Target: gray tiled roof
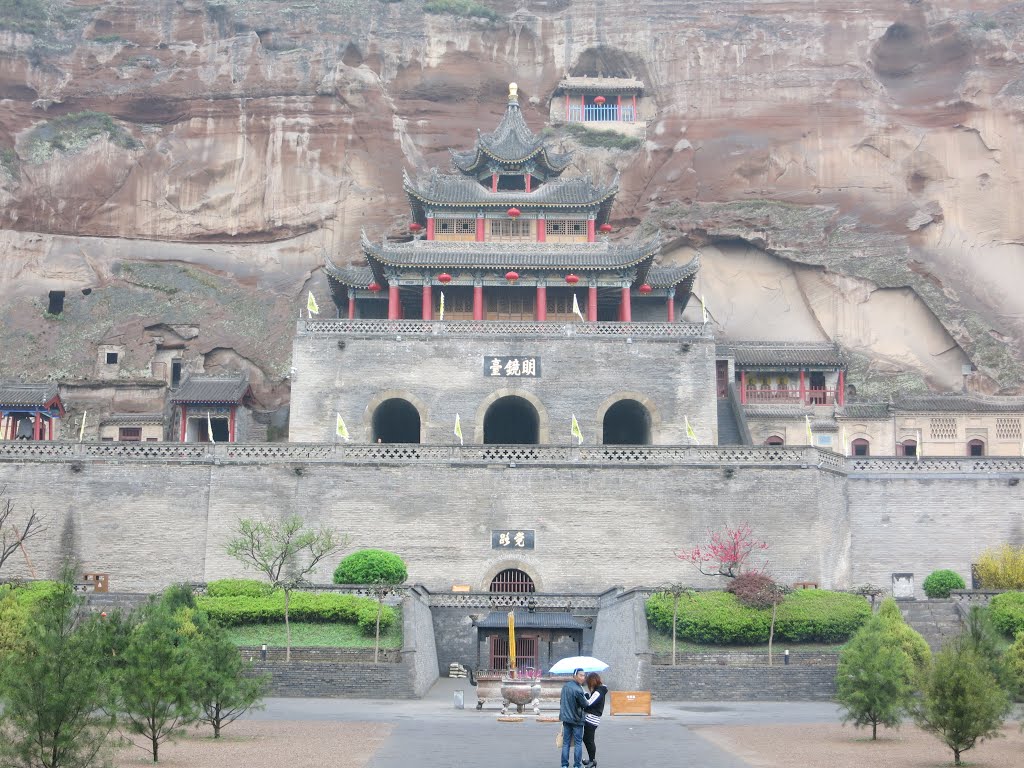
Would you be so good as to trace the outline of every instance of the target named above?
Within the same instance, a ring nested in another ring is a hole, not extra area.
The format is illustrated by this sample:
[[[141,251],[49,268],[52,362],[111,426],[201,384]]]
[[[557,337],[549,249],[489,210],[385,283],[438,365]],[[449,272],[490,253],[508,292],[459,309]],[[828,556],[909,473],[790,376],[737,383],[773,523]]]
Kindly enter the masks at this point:
[[[463,205],[475,208],[506,208],[510,206],[587,208],[599,205],[615,195],[618,188],[618,177],[608,186],[598,186],[588,177],[576,177],[568,179],[555,179],[547,182],[534,191],[503,191],[493,192],[471,177],[439,173],[435,170],[414,180],[403,171],[403,186],[408,194],[423,203],[437,205]]]
[[[518,610],[514,612],[515,629],[584,629],[585,625],[568,612],[533,612]],[[483,619],[477,622],[477,627],[484,629],[500,629],[508,627],[508,612],[491,612]]]
[[[337,267],[328,257],[325,261],[325,270],[329,277],[346,286],[357,288],[367,288],[375,278],[372,270],[368,267],[359,267],[353,266]]]
[[[503,163],[517,164],[534,157],[555,175],[560,172],[570,163],[571,155],[549,152],[545,145],[544,137],[534,134],[526,124],[517,100],[509,99],[506,111],[495,130],[490,133],[479,133],[474,149],[464,152],[450,151],[453,161],[457,168],[470,174],[490,158]]]
[[[632,90],[644,90],[644,85],[643,81],[633,78],[607,77],[570,77],[562,78],[557,87],[558,90],[599,90],[603,89],[609,91]]]
[[[882,419],[891,418],[892,415],[889,404],[884,402],[879,402],[875,403],[848,403],[842,407],[837,409],[836,414],[838,418],[855,419]]]
[[[25,407],[44,406],[58,395],[57,383],[52,382],[34,384],[6,384],[0,383],[0,407]]]
[[[744,414],[747,418],[802,418],[811,411],[799,403],[791,404],[748,404],[742,406]]]
[[[100,425],[162,425],[166,422],[164,415],[160,413],[125,413],[121,414],[111,414],[100,419]]]
[[[790,343],[782,342],[737,342],[720,347],[725,353],[732,352],[737,366],[747,366],[751,367],[794,366],[799,365],[808,366],[841,367],[844,363],[839,347],[831,342]]]
[[[393,267],[415,268],[546,269],[613,270],[635,266],[653,257],[660,249],[660,238],[656,236],[647,240],[619,243],[605,241],[594,243],[476,242],[429,241],[421,239],[403,243],[373,243],[362,233],[362,247],[368,259]]]
[[[242,374],[213,375],[199,374],[192,374],[171,397],[171,401],[175,403],[216,403],[235,404],[240,403],[248,389],[247,378]]]
[[[700,267],[700,256],[698,252],[686,265],[667,267],[660,267],[652,266],[647,273],[647,283],[655,288],[666,288],[675,286],[696,274]]]
[[[1024,413],[1024,398],[974,395],[951,394],[943,395],[903,396],[896,399],[895,408],[900,411],[935,412],[977,412],[981,413],[994,412]]]

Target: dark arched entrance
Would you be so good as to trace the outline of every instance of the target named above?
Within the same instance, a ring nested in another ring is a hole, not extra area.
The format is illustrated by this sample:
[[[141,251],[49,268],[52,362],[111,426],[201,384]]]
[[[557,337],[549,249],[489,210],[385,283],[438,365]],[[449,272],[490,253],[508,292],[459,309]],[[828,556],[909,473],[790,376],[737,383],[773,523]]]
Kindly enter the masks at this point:
[[[372,421],[373,435],[373,441],[383,443],[420,443],[420,415],[416,408],[409,401],[399,398],[392,398],[381,403],[374,412]]]
[[[502,570],[493,578],[489,586],[489,592],[514,593],[531,593],[535,592],[535,585],[533,579],[525,572],[519,569],[513,568]]]
[[[603,425],[603,444],[612,445],[649,445],[651,441],[651,417],[645,406],[634,400],[621,400],[609,407],[604,416]]]
[[[539,416],[535,407],[526,399],[516,396],[507,396],[499,399],[490,405],[484,416],[484,444],[515,444],[534,445],[539,443]]]

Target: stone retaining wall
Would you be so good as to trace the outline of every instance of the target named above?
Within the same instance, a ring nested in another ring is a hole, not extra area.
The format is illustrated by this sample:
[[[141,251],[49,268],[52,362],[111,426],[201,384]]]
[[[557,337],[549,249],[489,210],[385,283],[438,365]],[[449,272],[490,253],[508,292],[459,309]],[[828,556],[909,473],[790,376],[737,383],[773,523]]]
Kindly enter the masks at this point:
[[[350,663],[373,663],[374,648],[332,648],[310,647],[292,647],[291,652],[291,662]],[[378,657],[379,663],[396,664],[402,661],[401,651],[396,649],[381,649]],[[244,660],[261,661],[261,646],[240,646],[239,650]],[[286,649],[282,647],[268,647],[266,662],[285,662]]]
[[[677,666],[761,667],[768,665],[768,655],[766,650],[762,652],[741,652],[719,651],[677,653]],[[838,662],[838,652],[791,651],[789,655],[789,666],[836,666]],[[672,657],[670,652],[652,654],[652,662],[656,669],[661,666],[671,666]],[[773,652],[773,665],[784,665],[785,648],[777,646]]]
[[[830,665],[784,666],[780,664],[772,667],[688,666],[664,667],[650,667],[650,690],[655,701],[812,701],[829,700],[835,697],[836,666]]]
[[[414,683],[405,664],[294,662],[289,663],[257,662],[253,668],[256,673],[270,673],[272,678],[266,695],[273,697],[321,697],[387,699],[409,699],[418,697]]]

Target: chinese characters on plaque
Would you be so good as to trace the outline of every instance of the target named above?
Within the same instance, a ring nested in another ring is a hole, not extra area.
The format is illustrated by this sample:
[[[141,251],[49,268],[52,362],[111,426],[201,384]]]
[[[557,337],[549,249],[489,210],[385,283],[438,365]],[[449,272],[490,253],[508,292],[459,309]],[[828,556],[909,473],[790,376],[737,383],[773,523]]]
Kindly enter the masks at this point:
[[[492,530],[492,549],[510,549],[533,550],[535,543],[535,534],[534,530],[519,529],[511,529],[509,530]]]
[[[507,377],[536,378],[541,376],[541,363],[540,358],[535,356],[527,357],[485,356],[484,361],[484,376],[489,377]]]

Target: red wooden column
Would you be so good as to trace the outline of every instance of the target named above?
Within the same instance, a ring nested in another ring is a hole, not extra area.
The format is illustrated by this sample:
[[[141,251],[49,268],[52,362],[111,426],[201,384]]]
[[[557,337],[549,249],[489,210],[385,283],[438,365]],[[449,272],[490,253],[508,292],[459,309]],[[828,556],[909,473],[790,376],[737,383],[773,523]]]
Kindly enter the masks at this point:
[[[598,303],[597,298],[597,285],[591,285],[588,289],[587,317],[588,321],[595,322],[597,321],[597,307]]]
[[[532,179],[530,174],[528,173],[524,175],[525,191],[528,193],[532,191],[531,188]]]
[[[435,240],[435,224],[434,219],[431,215],[427,220],[426,239],[430,241]]]
[[[542,211],[536,220],[537,232],[537,236],[536,238],[537,242],[546,242],[546,219],[545,215]]]
[[[840,370],[838,374],[838,383],[836,395],[836,401],[839,406],[843,406],[844,404],[845,396],[844,371]]]
[[[741,404],[746,404],[747,400],[746,373],[745,371],[741,371],[741,381],[740,394]]]
[[[35,414],[33,429],[33,440],[37,441],[40,440],[41,434],[41,413],[37,410]]]
[[[388,289],[389,293],[388,316],[388,320],[393,320],[400,319],[401,312],[399,288],[397,284],[390,284]]]
[[[492,173],[492,182],[491,191],[496,192],[498,188],[498,181],[499,177],[497,173]]]
[[[669,288],[667,294],[666,306],[667,308],[667,320],[670,324],[676,322],[675,315],[675,306],[674,302],[675,288]]]
[[[806,393],[805,372],[802,368],[799,372],[799,395],[800,403],[803,404],[805,403]]]
[[[432,320],[432,286],[428,284],[423,285],[422,298],[422,320]]]
[[[180,442],[184,443],[186,441],[187,419],[187,406],[183,404],[180,407],[181,415],[180,438]]]
[[[624,322],[631,322],[631,301],[630,286],[627,286],[622,289],[622,296],[620,305],[621,309],[621,320]]]
[[[348,294],[348,319],[355,319],[356,310],[355,293],[354,289],[349,289]]]
[[[537,321],[546,321],[546,286],[539,282],[536,288],[536,303],[535,316]]]
[[[623,121],[622,110],[622,96],[620,92],[617,96],[617,118],[619,121]]]
[[[580,121],[584,123],[586,119],[585,116],[585,93],[581,97],[581,114]]]
[[[485,239],[485,219],[482,212],[478,212],[476,220],[476,233],[475,240],[482,243]]]
[[[229,410],[229,435],[228,442],[232,443],[236,442],[235,436],[236,424],[236,413],[237,407],[233,405]]]
[[[483,285],[475,284],[473,288],[473,320],[483,320]]]
[[[632,98],[633,106],[633,122],[636,122],[638,117],[637,115],[637,111],[636,94],[634,93]]]
[[[596,242],[595,220],[594,218],[588,218],[587,225],[587,242]]]

